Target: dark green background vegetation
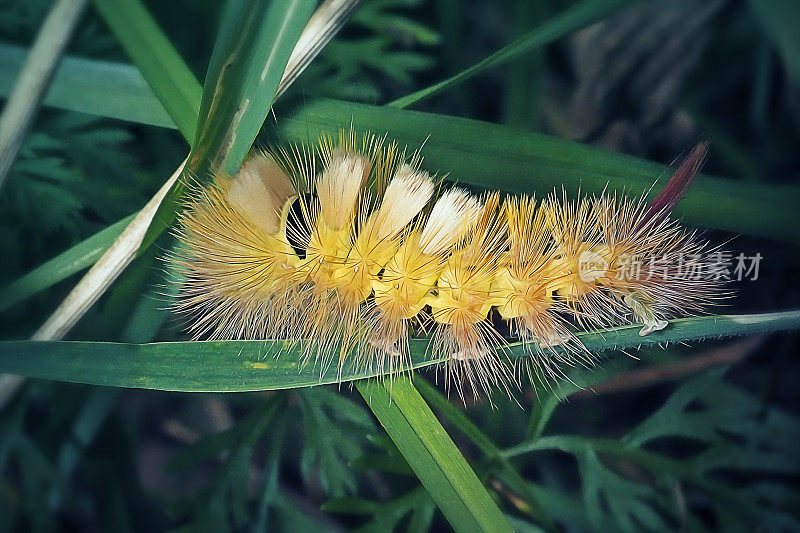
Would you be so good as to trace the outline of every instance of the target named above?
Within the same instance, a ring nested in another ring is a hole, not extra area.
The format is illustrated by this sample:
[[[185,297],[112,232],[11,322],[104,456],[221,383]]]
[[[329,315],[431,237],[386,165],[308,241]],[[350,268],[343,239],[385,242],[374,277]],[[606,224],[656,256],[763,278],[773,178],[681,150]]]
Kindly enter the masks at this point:
[[[502,392],[481,401],[448,399],[434,371],[422,370],[410,382],[397,381],[397,404],[390,404],[388,390],[371,382],[246,393],[183,393],[82,385],[67,382],[122,383],[129,368],[114,369],[115,347],[97,353],[109,362],[77,372],[69,348],[3,344],[0,367],[64,381],[31,379],[0,413],[0,531],[261,530],[434,530],[490,528],[504,518],[518,531],[800,530],[800,437],[797,340],[795,333],[703,340],[747,331],[796,329],[797,315],[780,316],[759,327],[697,321],[660,340],[695,340],[631,351],[605,351],[600,368],[572,372],[572,381],[550,387],[524,382],[511,400]],[[800,4],[792,1],[548,1],[367,0],[344,29],[272,109],[256,142],[313,140],[317,132],[349,126],[376,131],[423,150],[427,167],[474,187],[545,192],[559,186],[595,191],[606,184],[635,191],[669,174],[668,166],[702,139],[710,143],[710,155],[702,177],[677,213],[735,253],[763,255],[759,280],[735,283],[736,296],[720,314],[768,313],[800,308],[798,229],[800,222]],[[90,89],[58,76],[0,195],[0,339],[28,339],[80,278],[45,270],[39,282],[22,276],[142,207],[187,154],[185,137],[152,97],[136,104],[106,76],[85,77],[103,61],[129,65],[133,61],[93,4],[88,6],[64,59]],[[69,334],[71,340],[133,342],[187,340],[179,322],[164,310],[170,298],[161,257],[175,244],[167,231],[142,253]],[[197,80],[205,80],[225,8],[214,1],[144,2]],[[5,98],[50,3],[38,0],[0,0],[0,92]],[[462,71],[519,38],[532,35],[548,45],[504,49],[509,61],[481,68],[431,97],[402,98]],[[461,472],[428,405],[489,492],[471,492],[468,473],[461,482],[420,475],[418,468]],[[192,389],[191,373],[178,348],[161,359],[170,388]],[[202,364],[224,369],[240,348],[199,346],[210,354]],[[442,508],[447,498],[465,507],[460,522]],[[79,112],[82,93],[92,95],[91,114]]]

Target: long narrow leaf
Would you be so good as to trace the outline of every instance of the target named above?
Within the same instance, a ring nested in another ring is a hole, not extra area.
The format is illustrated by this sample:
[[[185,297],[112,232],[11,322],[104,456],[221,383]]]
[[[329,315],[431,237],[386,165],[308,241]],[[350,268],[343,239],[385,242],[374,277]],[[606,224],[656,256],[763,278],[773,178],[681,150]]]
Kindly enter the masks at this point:
[[[414,385],[426,402],[447,419],[476,445],[489,460],[497,463],[498,474],[518,495],[524,499],[529,514],[541,523],[552,529],[554,525],[543,507],[530,489],[529,485],[508,460],[501,456],[502,451],[488,436],[469,420],[466,414],[454,405],[434,387],[421,377],[415,376],[413,380]]]
[[[511,527],[485,488],[430,409],[407,377],[403,375],[387,387],[373,380],[364,380],[357,382],[356,386],[374,413],[429,493],[450,523],[457,532],[483,531],[488,532],[511,531]]]
[[[63,68],[57,73],[55,88],[48,93],[48,102],[71,110],[102,115],[169,127],[175,127],[174,123],[147,85],[138,69],[133,66],[78,58],[66,58]],[[47,288],[94,263],[103,254],[132,219],[132,215],[78,244],[19,279],[0,292],[0,312],[32,295]],[[353,0],[329,0],[320,7],[301,35],[302,43],[298,42],[293,51],[279,85],[279,90],[284,91],[318,53],[334,32],[342,26],[357,2]],[[0,44],[0,95],[10,91],[14,75],[21,64],[24,53],[22,48]],[[191,112],[193,122],[199,113],[199,101],[189,106],[170,107],[185,120]],[[137,12],[139,24],[145,26],[137,33],[150,35],[154,25],[146,14],[142,15],[140,6],[132,10]],[[117,25],[120,13],[109,7],[107,15]],[[193,79],[189,83],[200,91],[198,82]],[[157,77],[161,65],[150,77]],[[167,42],[162,36],[156,42]],[[191,132],[183,131],[189,140]],[[143,45],[134,40],[133,46]],[[109,79],[113,85],[109,92]],[[167,100],[167,104],[172,106],[174,102]]]
[[[562,37],[580,29],[607,16],[617,10],[629,4],[635,0],[583,0],[506,46],[495,52],[478,63],[438,83],[391,102],[388,106],[403,108],[407,107],[454,87],[489,69],[501,66],[525,54],[540,48]]]
[[[87,0],[57,0],[53,4],[39,31],[23,66],[14,82],[14,86],[0,116],[0,189],[1,189],[26,137],[66,46],[84,10]]]
[[[226,7],[206,77],[199,115],[191,109],[192,115],[197,121],[197,132],[189,157],[189,170],[202,181],[211,172],[221,171],[232,174],[236,172],[250,149],[270,110],[289,59],[301,34],[313,11],[314,2],[310,0],[289,0],[266,3],[255,0],[232,0]],[[179,183],[167,196],[160,208],[142,247],[148,247],[173,222],[180,207],[181,187]],[[169,101],[162,102],[169,108]],[[191,110],[183,110],[187,116]]]
[[[138,65],[148,83],[167,108],[184,134],[189,135],[189,123],[182,120],[194,107],[194,77],[144,7],[136,0],[123,0],[111,3],[100,2],[98,6],[115,32],[123,46]],[[185,159],[173,174],[130,223],[42,325],[31,338],[35,340],[57,340],[62,338],[97,300],[136,256],[152,223],[163,201],[177,182],[186,164]]]
[[[143,124],[174,129],[175,123],[148,85],[138,68],[129,64],[66,56],[61,61],[43,101],[46,106]],[[17,45],[0,44],[0,96],[8,96],[28,50]]]
[[[290,57],[276,94],[275,99],[279,98],[304,71],[344,25],[356,9],[361,0],[325,0],[313,14],[299,39]]]
[[[797,31],[797,26],[800,19],[800,4],[796,2],[780,0],[751,0],[747,3],[751,9],[780,53],[788,71],[796,83],[800,83],[800,35]]]
[[[229,154],[241,152],[241,160],[249,148],[270,107],[289,56],[313,8],[310,0],[298,0],[294,2],[275,3],[265,10],[259,2],[232,2],[209,70],[210,90],[206,91],[202,105],[207,112],[197,125],[201,138],[195,143],[189,157],[194,170],[202,175],[217,161],[228,161]],[[165,226],[151,224],[157,214],[169,213],[168,219],[174,218],[180,189],[178,178],[184,167],[183,163],[142,210],[114,243],[35,334],[33,338],[39,340],[61,339],[140,251],[146,248]],[[166,96],[178,84],[197,83],[187,68],[174,74],[171,69],[182,62],[144,8],[135,0],[127,0],[107,6],[112,25],[119,33],[120,41],[139,65],[149,83],[189,140],[185,118],[195,114],[195,106],[187,96],[179,106],[173,95]],[[129,24],[120,22],[121,13],[134,20]],[[155,53],[165,53],[164,62],[150,56]],[[152,239],[142,246],[147,235]],[[233,110],[233,117],[225,115]]]
[[[135,215],[131,215],[107,227],[96,234],[77,244],[18,279],[0,291],[0,311],[8,309],[29,297],[50,287],[72,275],[90,266],[96,262],[133,219]]]
[[[333,101],[319,101],[306,106],[290,120],[281,120],[280,131],[287,140],[295,142],[313,142],[320,132],[334,132],[354,120],[356,128],[388,133],[391,137],[416,149],[430,136],[423,153],[430,168],[449,173],[451,179],[512,192],[548,191],[562,183],[572,190],[582,185],[584,191],[595,192],[611,181],[615,188],[628,187],[629,192],[638,193],[647,189],[658,177],[665,177],[670,173],[664,166],[643,160],[549,137],[466,119]],[[800,238],[793,228],[800,226],[800,212],[795,207],[800,200],[800,188],[794,185],[743,184],[730,180],[701,176],[676,210],[688,223],[798,243]],[[163,108],[145,90],[130,69],[118,64],[99,64],[86,60],[65,58],[46,101],[53,95],[52,105],[89,112],[93,101],[97,101],[96,112],[108,116],[152,124],[164,121]],[[92,90],[84,90],[81,79],[105,78],[120,90],[129,91],[131,106],[117,98],[94,98]],[[6,86],[15,61],[4,56],[0,46],[0,94]],[[485,139],[494,139],[490,146]]]
[[[94,4],[125,50],[138,67],[147,83],[186,139],[191,143],[196,129],[196,115],[200,105],[202,90],[191,70],[186,65],[143,5],[137,0],[95,0]]]
[[[134,217],[110,247],[83,277],[46,321],[34,334],[32,339],[45,341],[61,339],[99,298],[117,277],[135,257],[161,201],[182,173],[185,164],[185,160],[150,201]]]
[[[477,121],[431,114],[332,101],[320,101],[308,105],[292,118],[280,120],[280,133],[284,139],[294,142],[313,142],[322,132],[333,133],[353,120],[356,128],[385,133],[414,149],[423,144],[427,168],[448,173],[450,179],[488,188],[499,188],[508,192],[547,193],[562,184],[573,191],[579,187],[585,192],[599,192],[609,182],[612,189],[623,189],[636,194],[646,191],[656,178],[669,176],[667,167],[640,159],[542,135],[521,132]],[[701,175],[675,212],[688,223],[800,243],[800,235],[792,229],[800,226],[800,211],[795,207],[800,200],[800,189],[796,186],[774,186],[747,184]],[[14,301],[18,301],[63,279],[77,270],[63,269],[63,263],[59,261],[51,268],[40,267],[38,285]],[[75,247],[93,246],[102,239],[97,234]],[[489,146],[485,139],[497,139]]]
[[[291,0],[268,2],[232,0],[226,8],[207,73],[199,118],[197,143],[193,144],[190,167],[203,178],[203,171],[213,168],[232,174],[236,172],[247,154],[270,109],[290,56],[314,8],[314,2],[307,0]]]
[[[345,367],[340,375],[334,368],[323,372],[311,365],[302,365],[299,350],[292,350],[279,341],[220,341],[172,342],[141,344],[63,341],[57,342],[23,341],[2,341],[0,345],[0,371],[32,377],[101,385],[183,391],[242,391],[284,389],[334,383],[375,376],[377,372]],[[626,326],[593,333],[581,333],[579,337],[588,350],[596,352],[702,339],[800,329],[800,310],[794,311],[753,315],[722,315],[674,320],[665,330],[641,338],[638,326]],[[410,342],[414,368],[422,368],[440,362],[425,358],[427,340],[421,339]],[[512,343],[505,352],[512,358],[526,357],[524,347]]]

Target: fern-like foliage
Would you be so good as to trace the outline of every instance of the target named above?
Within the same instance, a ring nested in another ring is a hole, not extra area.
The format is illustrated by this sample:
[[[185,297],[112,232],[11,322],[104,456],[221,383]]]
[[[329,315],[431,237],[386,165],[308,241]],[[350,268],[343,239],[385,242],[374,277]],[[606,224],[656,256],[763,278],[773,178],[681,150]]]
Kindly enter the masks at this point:
[[[356,493],[358,486],[356,475],[349,465],[360,453],[365,444],[365,436],[374,431],[374,424],[364,407],[328,388],[315,388],[296,392],[276,393],[258,404],[251,413],[230,429],[207,437],[179,452],[171,461],[170,470],[177,476],[187,475],[193,469],[202,468],[204,462],[217,456],[220,461],[210,480],[202,490],[178,502],[172,511],[190,528],[213,526],[213,531],[236,531],[246,526],[260,532],[268,520],[276,519],[285,525],[298,524],[316,528],[322,527],[289,497],[281,479],[285,476],[300,475],[308,493],[331,496],[342,496]],[[302,442],[298,450],[290,447],[291,442]],[[248,479],[257,481],[250,483],[241,482]]]
[[[431,69],[436,63],[428,49],[439,41],[438,35],[428,27],[412,19],[414,10],[421,10],[422,0],[378,0],[373,2],[366,2],[354,15],[347,30],[329,44],[298,81],[296,93],[308,96],[320,96],[347,99],[353,101],[373,102],[383,98],[387,84],[405,91],[411,88],[414,75]]]
[[[475,468],[486,484],[495,490],[517,528],[534,530],[536,524],[528,514],[533,504],[539,504],[564,530],[591,531],[750,531],[760,526],[770,531],[796,530],[800,525],[800,513],[790,502],[800,501],[800,492],[793,482],[800,473],[800,455],[795,447],[800,437],[800,421],[782,410],[765,406],[757,397],[725,382],[724,369],[707,372],[683,382],[653,414],[618,438],[600,438],[574,434],[548,434],[529,437],[505,451],[493,442],[507,440],[508,435],[487,435],[429,385],[421,389],[430,403],[466,438],[461,449],[480,449],[484,457]],[[411,491],[380,502],[370,498],[337,498],[327,503],[324,509],[341,514],[370,517],[361,525],[364,531],[389,530],[408,520],[416,523],[425,518],[424,530],[432,519],[427,513],[432,501],[423,493]],[[353,466],[395,475],[414,475],[390,441],[375,440],[377,447],[361,456]],[[489,417],[510,420],[520,411],[511,404],[490,413]],[[572,377],[576,383],[590,384],[605,375],[583,370]],[[556,391],[541,392],[542,397],[575,392],[579,387],[569,383]],[[555,409],[570,409],[571,416],[581,412],[561,402]],[[542,415],[545,427],[552,413]]]
[[[11,258],[38,261],[50,255],[58,242],[70,243],[130,212],[132,190],[136,199],[144,200],[147,184],[136,175],[129,172],[132,161],[122,148],[133,136],[120,126],[109,126],[102,120],[75,113],[46,113],[39,121],[22,148],[0,199],[0,243]],[[20,265],[4,263],[3,279],[15,272]]]

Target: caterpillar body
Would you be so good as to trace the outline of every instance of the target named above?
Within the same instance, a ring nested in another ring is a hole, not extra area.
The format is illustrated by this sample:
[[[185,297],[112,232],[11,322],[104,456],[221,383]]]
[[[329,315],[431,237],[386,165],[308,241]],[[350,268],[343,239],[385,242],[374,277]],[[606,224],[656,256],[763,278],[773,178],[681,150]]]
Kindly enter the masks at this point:
[[[446,359],[447,372],[476,390],[505,386],[515,377],[502,355],[506,340],[494,323],[506,322],[511,337],[521,340],[530,355],[530,369],[542,379],[559,376],[567,365],[592,364],[594,358],[579,342],[575,331],[632,323],[640,323],[642,336],[665,327],[669,318],[699,313],[723,295],[717,282],[681,274],[682,258],[689,256],[701,262],[708,245],[668,216],[703,157],[693,154],[654,202],[607,193],[571,200],[556,191],[539,202],[527,195],[502,197],[497,192],[475,195],[457,186],[446,187],[422,168],[421,158],[371,134],[358,138],[352,131],[340,133],[339,139],[323,138],[313,147],[296,146],[253,154],[234,177],[218,177],[211,185],[193,187],[177,231],[181,245],[170,259],[182,280],[175,308],[190,318],[189,332],[196,338],[227,339],[284,339],[300,345],[305,359],[323,367],[348,363],[390,375],[409,368],[408,340],[412,335],[429,334],[429,356]],[[634,257],[637,265],[658,261],[659,275],[641,276],[631,271]]]

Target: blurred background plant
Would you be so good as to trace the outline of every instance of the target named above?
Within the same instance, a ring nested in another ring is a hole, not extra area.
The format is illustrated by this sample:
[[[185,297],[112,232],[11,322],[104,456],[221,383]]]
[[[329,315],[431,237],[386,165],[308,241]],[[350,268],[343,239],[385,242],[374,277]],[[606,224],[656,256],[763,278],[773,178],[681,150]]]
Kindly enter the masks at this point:
[[[768,194],[786,197],[774,207],[776,216],[799,223],[800,133],[800,4],[792,1],[658,0],[619,2],[613,10],[591,1],[377,0],[365,3],[276,106],[260,140],[267,143],[287,120],[321,97],[381,106],[464,70],[537,27],[553,28],[560,15],[595,9],[606,16],[543,47],[513,54],[501,68],[488,68],[413,106],[418,110],[506,125],[508,137],[482,138],[486,146],[538,132],[668,164],[702,138],[709,141],[711,155],[704,170],[756,199]],[[97,387],[32,379],[0,413],[0,531],[69,529],[116,530],[437,530],[451,527],[395,442],[387,436],[361,397],[348,385],[240,394],[192,394]],[[524,386],[513,400],[501,395],[465,405],[442,395],[432,372],[422,372],[413,380],[514,529],[613,530],[800,530],[800,438],[797,339],[795,333],[631,351],[632,359],[616,351],[600,369],[575,371],[570,382],[552,388]],[[4,286],[143,205],[186,154],[185,142],[175,130],[69,110],[46,100],[0,194],[0,286]],[[180,323],[167,317],[160,257],[173,243],[165,234],[131,266],[69,336],[73,339],[113,341],[186,340]],[[764,256],[759,280],[738,283],[733,311],[754,313],[799,307],[797,239],[756,230],[732,240],[731,249]],[[146,6],[197,78],[203,80],[223,10],[216,2],[146,2]],[[8,96],[22,60],[51,4],[42,0],[0,1],[0,94]],[[70,277],[3,309],[2,339],[29,338],[76,281]],[[114,63],[131,62],[93,6],[88,7],[69,44],[67,56]],[[725,243],[732,235],[710,226],[708,238]],[[502,159],[492,163],[501,175],[512,162]],[[429,132],[417,130],[415,142],[422,143]],[[620,162],[608,155],[610,173]],[[587,174],[577,161],[577,180]],[[725,185],[716,200],[727,202]]]

